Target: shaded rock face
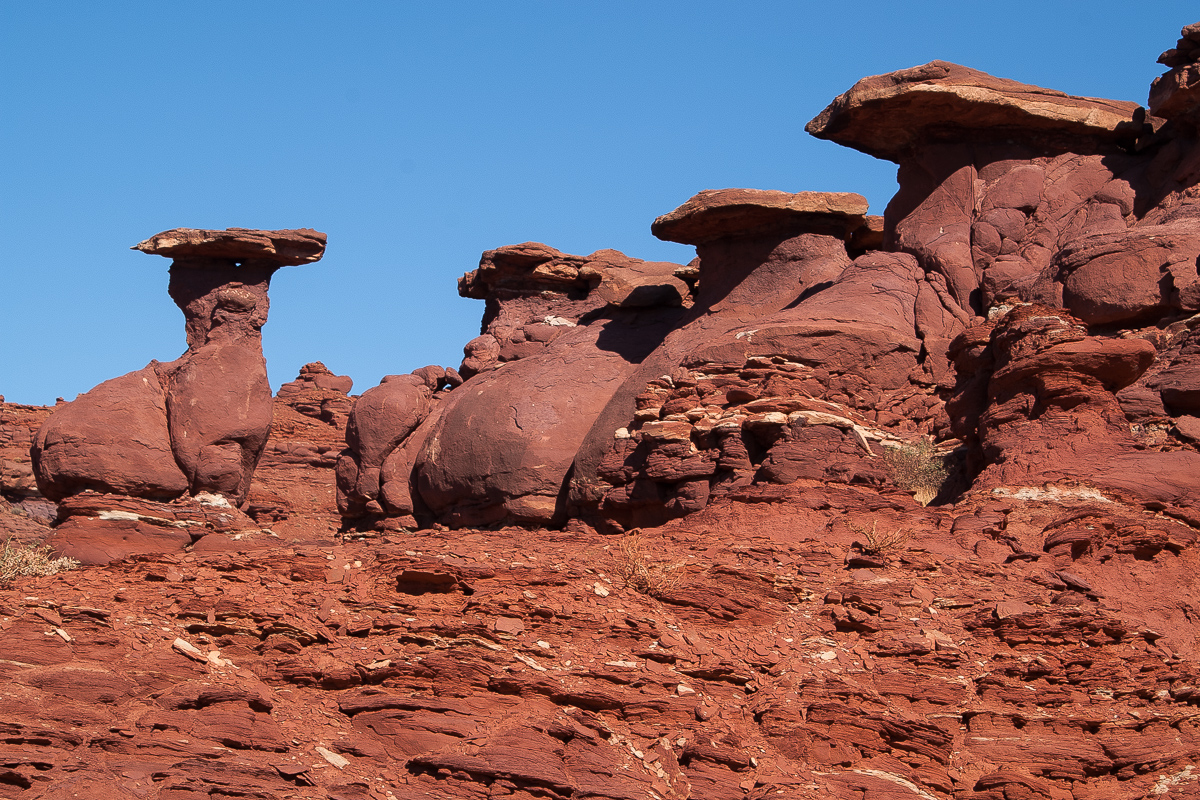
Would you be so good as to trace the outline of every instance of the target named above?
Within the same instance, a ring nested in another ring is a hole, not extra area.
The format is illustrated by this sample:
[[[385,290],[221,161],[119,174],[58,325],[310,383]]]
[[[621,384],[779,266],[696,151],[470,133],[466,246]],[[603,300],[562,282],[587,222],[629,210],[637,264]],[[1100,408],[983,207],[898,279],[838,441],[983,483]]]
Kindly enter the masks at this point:
[[[960,375],[971,375],[962,393],[951,401],[951,411],[960,412],[979,398],[964,399],[986,383],[986,400],[974,407],[983,409],[978,417],[957,416],[960,433],[977,442],[985,465],[975,484],[977,488],[1028,486],[1067,481],[1120,488],[1108,482],[1110,473],[1121,472],[1123,459],[1135,455],[1136,443],[1116,395],[1136,382],[1156,360],[1156,347],[1146,339],[1088,335],[1086,326],[1062,310],[1034,305],[1020,307],[1000,318],[989,334],[983,325],[954,342]],[[1200,457],[1198,453],[1179,454],[1186,462]],[[979,348],[986,334],[987,345]]]
[[[881,485],[889,482],[883,448],[919,434],[932,434],[944,427],[939,384],[950,380],[946,352],[950,341],[963,327],[966,317],[941,285],[927,280],[910,255],[875,252],[849,262],[828,287],[780,311],[712,333],[694,347],[670,375],[644,383],[632,420],[611,438],[593,490],[601,517],[625,526],[654,524],[701,509],[710,499],[764,484],[789,484],[801,478]]]
[[[462,296],[486,301],[481,336],[467,344],[460,372],[465,379],[504,363],[539,354],[584,317],[610,307],[615,309],[670,308],[690,305],[690,288],[684,279],[690,272],[680,265],[666,262],[646,262],[612,250],[600,250],[588,256],[567,255],[549,246],[531,242],[484,252],[478,268],[459,279],[459,291]]]
[[[272,274],[281,266],[317,261],[324,251],[325,235],[311,230],[279,231],[177,229],[159,234],[134,247],[144,252],[175,257],[170,270],[169,294],[184,313],[188,352],[170,363],[153,362],[140,371],[105,382],[54,412],[41,428],[31,451],[39,489],[51,500],[61,500],[86,491],[161,501],[204,493],[226,497],[236,505],[246,501],[253,472],[265,446],[272,421],[272,400],[261,343],[261,330],[270,309],[267,293]]]

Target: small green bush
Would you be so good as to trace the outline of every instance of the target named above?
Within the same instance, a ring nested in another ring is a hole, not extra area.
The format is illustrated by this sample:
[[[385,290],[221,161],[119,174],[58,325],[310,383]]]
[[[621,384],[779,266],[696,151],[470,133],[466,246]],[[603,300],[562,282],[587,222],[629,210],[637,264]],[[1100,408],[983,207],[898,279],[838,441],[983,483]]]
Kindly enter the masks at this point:
[[[938,495],[949,478],[949,471],[946,464],[946,457],[939,453],[929,441],[923,439],[912,445],[886,445],[882,457],[891,470],[893,482],[902,489],[913,492],[915,499],[923,505],[927,505]]]
[[[65,557],[52,558],[52,548],[46,545],[23,545],[8,538],[0,549],[0,586],[6,586],[21,577],[47,576],[78,568],[80,564],[73,559]]]

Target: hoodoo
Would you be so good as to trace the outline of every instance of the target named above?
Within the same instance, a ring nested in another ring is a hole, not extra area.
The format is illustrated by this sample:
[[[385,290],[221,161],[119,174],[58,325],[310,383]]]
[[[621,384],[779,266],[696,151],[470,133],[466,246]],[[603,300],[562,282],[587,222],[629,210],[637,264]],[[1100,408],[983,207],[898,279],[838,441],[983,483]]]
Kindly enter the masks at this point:
[[[193,537],[179,530],[143,525],[134,517],[116,520],[99,518],[107,505],[128,505],[121,497],[148,500],[143,517],[171,517],[173,510],[154,510],[157,504],[186,496],[203,496],[225,526],[250,523],[235,510],[247,497],[255,468],[271,430],[272,400],[261,343],[261,329],[268,318],[270,277],[280,268],[319,261],[325,251],[326,235],[310,229],[269,231],[234,228],[226,230],[176,229],[159,233],[133,247],[142,252],[171,258],[169,294],[184,314],[187,352],[167,364],[154,361],[141,370],[106,382],[53,412],[39,432],[31,452],[38,486],[47,498],[62,501],[90,491],[113,498],[113,503],[90,497],[86,503],[68,502],[62,508],[76,509],[76,518],[58,527],[56,544],[61,551],[89,562],[140,551],[191,545]]]

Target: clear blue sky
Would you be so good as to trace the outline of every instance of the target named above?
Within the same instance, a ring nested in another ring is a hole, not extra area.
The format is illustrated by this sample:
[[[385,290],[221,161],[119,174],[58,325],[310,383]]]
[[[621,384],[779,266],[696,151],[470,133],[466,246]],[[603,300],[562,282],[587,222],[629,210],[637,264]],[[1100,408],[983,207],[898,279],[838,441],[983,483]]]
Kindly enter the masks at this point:
[[[535,239],[579,255],[610,246],[642,258],[689,261],[691,249],[656,241],[649,223],[704,188],[860,191],[879,214],[894,190],[894,166],[805,135],[803,125],[860,77],[941,59],[1072,93],[1145,102],[1149,82],[1163,70],[1154,61],[1200,13],[1194,2],[774,2],[310,2],[0,2],[0,392],[11,402],[49,404],[157,359],[172,360],[185,350],[182,316],[166,295],[168,261],[127,249],[149,235],[173,227],[317,228],[330,234],[324,261],[277,272],[264,342],[273,387],[294,378],[301,364],[315,359],[355,379],[355,392],[427,363],[458,366],[462,344],[477,334],[483,303],[458,298],[454,281],[492,247]]]

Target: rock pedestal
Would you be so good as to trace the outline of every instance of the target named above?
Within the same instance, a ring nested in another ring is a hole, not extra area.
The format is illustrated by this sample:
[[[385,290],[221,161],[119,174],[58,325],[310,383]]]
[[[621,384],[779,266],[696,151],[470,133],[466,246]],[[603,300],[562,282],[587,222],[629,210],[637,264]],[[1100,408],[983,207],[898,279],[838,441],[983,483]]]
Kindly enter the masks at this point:
[[[1132,166],[1126,153],[1150,127],[1137,103],[1080,97],[996,77],[956,64],[939,61],[860,80],[806,125],[809,133],[898,164],[899,190],[885,212],[884,248],[912,253],[925,271],[943,274],[956,301],[965,310],[980,314],[998,298],[1013,296],[1022,281],[1029,282],[1050,263],[1051,256],[1066,237],[1120,227],[1132,209],[1133,192],[1127,181],[1116,178]]]
[[[703,507],[707,503],[710,483],[721,470],[713,453],[698,455],[689,432],[632,431],[644,422],[682,423],[689,428],[687,414],[707,404],[695,383],[667,409],[666,398],[676,386],[675,377],[690,383],[680,370],[722,336],[787,307],[833,283],[850,264],[845,242],[866,223],[867,200],[853,193],[794,192],[726,189],[699,193],[676,210],[655,220],[650,230],[661,239],[695,245],[698,253],[698,285],[694,304],[665,339],[624,381],[597,418],[577,452],[571,483],[571,502],[581,513],[602,515],[623,525],[653,524]],[[733,339],[737,346],[751,345],[755,336]],[[745,355],[724,354],[741,365]]]
[[[155,235],[132,249],[171,258],[169,294],[184,313],[188,349],[181,358],[168,363],[152,362],[144,369],[106,382],[56,410],[41,428],[31,451],[38,485],[45,496],[56,501],[88,491],[164,502],[202,493],[224,497],[237,506],[246,500],[255,466],[265,446],[272,420],[272,400],[261,344],[261,331],[269,311],[268,288],[272,274],[281,267],[316,262],[323,255],[326,235],[309,229],[272,231],[242,229],[214,230],[175,229]],[[59,549],[70,555],[70,543],[59,541]]]

